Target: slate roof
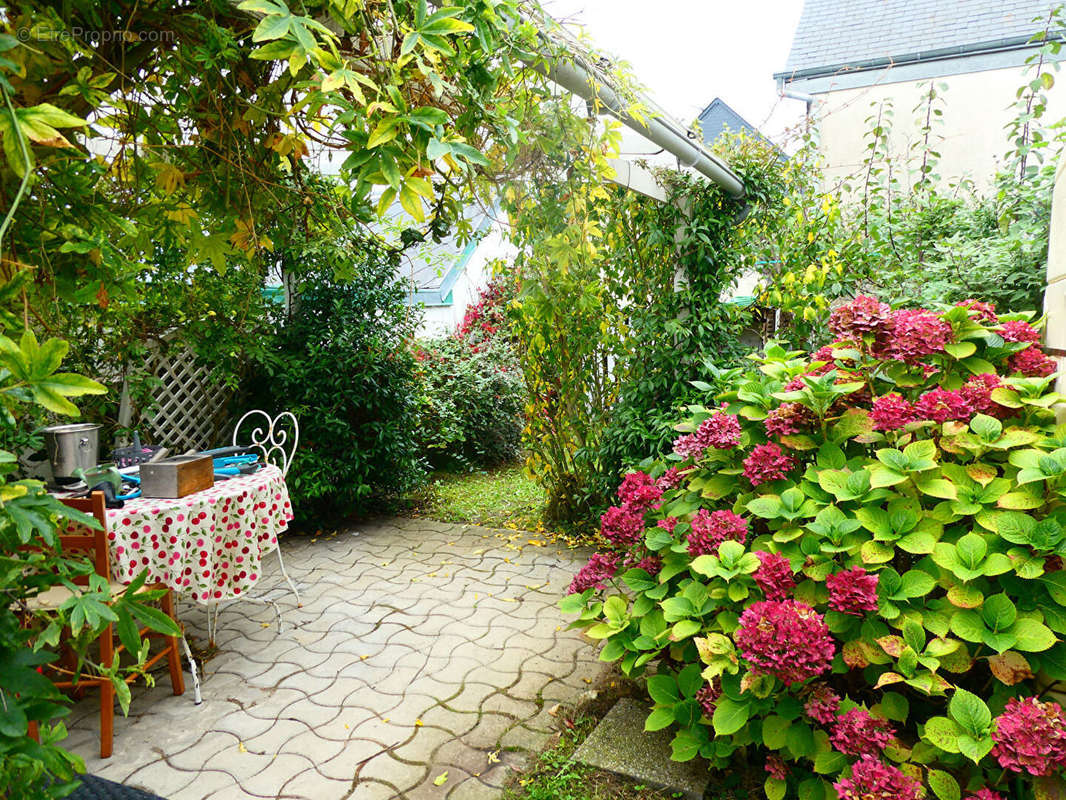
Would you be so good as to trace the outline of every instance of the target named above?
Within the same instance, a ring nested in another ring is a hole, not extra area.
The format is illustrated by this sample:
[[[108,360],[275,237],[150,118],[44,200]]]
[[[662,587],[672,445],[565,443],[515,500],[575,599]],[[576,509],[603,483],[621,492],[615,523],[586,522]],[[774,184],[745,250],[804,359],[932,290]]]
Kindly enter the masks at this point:
[[[758,134],[758,130],[741,116],[720,98],[716,97],[697,117],[700,124],[704,143],[711,146],[719,135],[727,128],[734,133],[742,131]]]
[[[1028,38],[1043,28],[1033,18],[1045,16],[1058,3],[1047,0],[806,0],[785,70],[774,77],[803,77],[834,72],[846,67],[856,68],[864,64],[918,54],[960,55],[1009,47],[1024,47]]]

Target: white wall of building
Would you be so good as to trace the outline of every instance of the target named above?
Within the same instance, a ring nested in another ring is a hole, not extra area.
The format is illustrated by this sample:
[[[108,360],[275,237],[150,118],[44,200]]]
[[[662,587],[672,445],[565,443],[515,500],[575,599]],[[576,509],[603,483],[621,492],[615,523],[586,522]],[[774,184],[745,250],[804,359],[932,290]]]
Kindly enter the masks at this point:
[[[932,78],[937,85],[944,84],[941,123],[934,126],[934,135],[943,137],[936,148],[942,155],[936,170],[944,182],[965,177],[972,178],[979,189],[988,189],[991,179],[1009,146],[1005,126],[1017,114],[1013,107],[1018,87],[1032,78],[1021,65],[1005,68]],[[827,161],[827,177],[838,180],[861,171],[867,154],[865,134],[869,127],[868,118],[877,113],[876,105],[887,99],[893,101],[894,115],[890,146],[895,156],[904,157],[920,136],[916,108],[927,94],[930,79],[899,81],[900,67],[882,70],[875,85],[836,89],[829,78],[829,90],[817,94],[811,111],[818,123],[822,151]],[[1045,125],[1066,117],[1066,88],[1055,85],[1048,93],[1048,108],[1044,118]],[[847,84],[842,75],[839,84]]]
[[[424,337],[438,337],[452,334],[461,322],[469,305],[477,302],[481,291],[491,281],[491,262],[497,259],[511,260],[517,253],[505,235],[502,222],[495,222],[480,243],[468,262],[466,268],[451,289],[452,301],[450,305],[426,305],[423,309],[423,319],[417,335]]]

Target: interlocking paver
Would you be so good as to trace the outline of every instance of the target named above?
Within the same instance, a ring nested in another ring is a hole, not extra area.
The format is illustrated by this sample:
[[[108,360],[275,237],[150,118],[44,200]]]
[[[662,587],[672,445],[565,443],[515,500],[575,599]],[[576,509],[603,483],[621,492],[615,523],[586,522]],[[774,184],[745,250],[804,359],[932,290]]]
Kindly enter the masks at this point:
[[[89,771],[179,800],[262,798],[306,800],[445,800],[490,800],[531,750],[540,747],[556,726],[547,708],[557,702],[576,702],[603,670],[595,645],[569,630],[555,605],[581,555],[526,544],[531,535],[423,520],[386,519],[314,541],[290,536],[283,541],[287,568],[301,590],[302,607],[296,607],[271,559],[259,588],[284,611],[280,633],[269,604],[233,604],[222,614],[216,653],[203,667],[203,705],[194,706],[190,695],[171,697],[164,678],[156,688],[136,687],[129,718],[117,717],[113,759],[98,760],[96,698],[88,697],[71,713],[69,747],[84,757]],[[182,602],[178,610],[193,644],[206,641],[205,609]],[[450,777],[439,787],[432,781],[447,770]]]

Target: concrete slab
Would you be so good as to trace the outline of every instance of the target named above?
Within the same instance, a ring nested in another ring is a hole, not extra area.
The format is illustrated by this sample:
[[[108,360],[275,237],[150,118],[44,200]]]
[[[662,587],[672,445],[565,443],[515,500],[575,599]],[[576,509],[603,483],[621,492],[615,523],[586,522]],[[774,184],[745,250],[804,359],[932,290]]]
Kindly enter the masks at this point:
[[[630,698],[621,698],[600,722],[591,734],[574,753],[574,761],[630,778],[647,785],[673,792],[680,792],[688,800],[702,800],[710,776],[707,762],[699,758],[683,763],[672,761],[670,744],[674,734],[670,728],[655,732],[644,732],[644,723],[649,711],[646,705]]]

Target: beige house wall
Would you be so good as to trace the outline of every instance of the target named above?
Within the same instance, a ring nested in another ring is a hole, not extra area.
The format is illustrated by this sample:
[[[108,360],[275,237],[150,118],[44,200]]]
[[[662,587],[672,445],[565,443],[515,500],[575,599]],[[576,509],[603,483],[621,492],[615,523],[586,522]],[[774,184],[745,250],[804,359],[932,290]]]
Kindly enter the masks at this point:
[[[937,148],[942,155],[936,171],[944,182],[964,177],[972,178],[980,189],[988,188],[991,178],[1008,147],[1005,125],[1016,115],[1013,106],[1018,88],[1029,78],[1024,67],[1012,67],[934,78],[936,85],[948,84],[942,94],[942,123],[935,126],[933,134],[944,137]],[[894,115],[890,146],[895,157],[904,157],[915,142],[920,140],[918,112],[914,111],[928,91],[929,80],[892,82],[892,69],[886,69],[876,85],[818,93],[811,112],[818,121],[822,151],[827,161],[827,176],[835,181],[861,171],[867,153],[865,135],[869,127],[867,119],[877,113],[876,105],[891,98]],[[1066,87],[1065,83],[1053,87],[1048,93],[1049,104],[1044,120],[1050,122],[1066,117]]]

